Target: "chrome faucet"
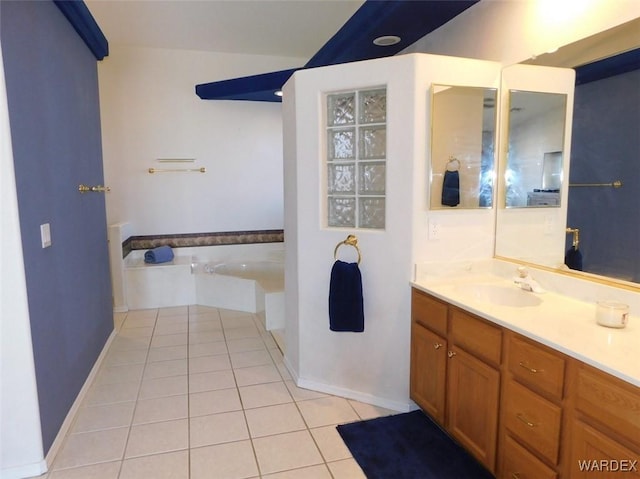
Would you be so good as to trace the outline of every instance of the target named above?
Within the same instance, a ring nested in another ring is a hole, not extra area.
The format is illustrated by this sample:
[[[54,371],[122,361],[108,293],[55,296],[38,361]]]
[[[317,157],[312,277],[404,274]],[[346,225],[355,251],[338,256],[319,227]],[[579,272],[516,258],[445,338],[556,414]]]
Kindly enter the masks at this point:
[[[517,270],[518,275],[513,279],[514,283],[518,284],[520,288],[526,291],[537,293],[544,293],[545,291],[539,284],[539,283],[530,276],[528,269],[523,266],[519,266]]]

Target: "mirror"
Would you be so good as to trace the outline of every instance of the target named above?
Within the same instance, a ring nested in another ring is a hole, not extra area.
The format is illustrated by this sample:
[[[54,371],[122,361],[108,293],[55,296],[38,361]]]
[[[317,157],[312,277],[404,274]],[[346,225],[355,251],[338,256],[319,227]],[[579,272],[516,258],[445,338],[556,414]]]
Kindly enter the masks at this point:
[[[524,64],[576,68],[577,72],[574,106],[572,110],[572,138],[570,152],[570,175],[565,174],[564,185],[568,190],[566,202],[567,219],[552,226],[553,232],[564,235],[562,244],[549,245],[547,253],[557,261],[551,262],[541,258],[527,258],[522,250],[504,248],[515,231],[512,213],[518,216],[520,228],[529,226],[529,219],[540,213],[540,225],[554,209],[540,209],[530,208],[498,211],[496,234],[496,255],[566,270],[562,260],[571,249],[575,234],[565,232],[567,228],[579,228],[579,250],[581,254],[582,271],[570,270],[570,274],[580,275],[598,281],[613,281],[640,292],[640,251],[637,246],[637,239],[640,232],[640,215],[636,189],[630,186],[640,183],[640,141],[637,133],[640,129],[638,110],[640,102],[640,50],[640,18],[620,26],[562,47],[558,51],[533,58]],[[539,226],[532,242],[546,239],[545,228]]]
[[[496,113],[497,89],[474,87],[442,85],[432,85],[432,116],[430,180],[430,209],[452,209],[491,208],[493,204],[496,126]]]
[[[505,174],[506,208],[533,207],[559,207],[562,182],[562,161],[567,97],[563,94],[510,90],[509,95],[508,146]]]

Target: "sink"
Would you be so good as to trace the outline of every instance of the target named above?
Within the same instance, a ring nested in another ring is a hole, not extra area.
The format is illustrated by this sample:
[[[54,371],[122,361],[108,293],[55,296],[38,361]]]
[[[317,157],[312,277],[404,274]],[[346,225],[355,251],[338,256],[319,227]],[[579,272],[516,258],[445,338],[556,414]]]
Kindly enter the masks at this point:
[[[516,286],[511,287],[507,286],[491,284],[465,284],[456,286],[457,291],[463,294],[467,294],[477,300],[497,305],[513,307],[530,307],[539,305],[542,301],[541,298],[534,293],[524,291]]]

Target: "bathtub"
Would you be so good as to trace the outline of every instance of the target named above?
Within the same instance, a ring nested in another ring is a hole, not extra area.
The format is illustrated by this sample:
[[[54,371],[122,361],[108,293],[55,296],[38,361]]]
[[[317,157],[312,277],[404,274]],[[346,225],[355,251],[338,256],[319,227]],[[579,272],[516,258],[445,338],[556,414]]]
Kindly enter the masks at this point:
[[[238,261],[217,264],[209,263],[201,264],[193,262],[192,271],[195,277],[195,293],[197,304],[254,313],[262,320],[266,330],[270,331],[284,329],[284,263],[274,261]]]

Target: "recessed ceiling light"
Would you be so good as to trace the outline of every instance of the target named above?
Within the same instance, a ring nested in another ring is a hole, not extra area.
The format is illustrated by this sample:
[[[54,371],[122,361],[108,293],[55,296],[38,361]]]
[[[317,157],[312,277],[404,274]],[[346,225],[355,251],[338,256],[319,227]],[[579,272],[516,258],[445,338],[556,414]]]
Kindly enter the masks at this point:
[[[400,42],[401,38],[398,36],[390,35],[386,35],[388,36],[382,36],[378,37],[373,40],[373,43],[378,46],[389,46],[394,45]]]
[[[280,97],[284,96],[283,95],[283,94],[282,90],[278,90],[274,92],[274,95]]]

